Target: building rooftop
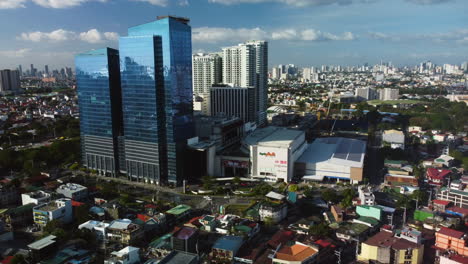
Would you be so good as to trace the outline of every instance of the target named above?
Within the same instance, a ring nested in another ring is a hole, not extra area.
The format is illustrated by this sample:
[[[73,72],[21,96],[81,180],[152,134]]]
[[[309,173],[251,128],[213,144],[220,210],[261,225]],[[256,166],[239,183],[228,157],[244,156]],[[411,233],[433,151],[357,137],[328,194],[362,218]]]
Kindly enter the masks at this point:
[[[259,139],[258,145],[260,146],[281,147],[288,147],[298,138],[305,133],[303,131],[287,129],[280,129],[278,130],[266,137],[260,140]]]
[[[337,137],[329,137],[327,138],[318,138],[311,144],[307,148],[301,156],[296,162],[309,163],[327,162],[333,165],[334,164],[342,166],[349,166],[359,168],[363,167],[365,152],[366,154],[366,142],[361,140]]]
[[[57,236],[50,235],[48,236],[43,238],[32,243],[28,245],[28,248],[35,250],[40,250],[57,242],[55,241],[56,237]]]
[[[234,254],[237,252],[244,242],[242,237],[236,236],[223,236],[218,239],[213,246],[214,249],[220,249],[234,252]]]
[[[278,200],[282,200],[286,197],[284,195],[274,192],[275,191],[270,191],[267,195],[266,193],[266,197],[272,199]]]
[[[464,237],[466,233],[459,231],[444,227],[441,227],[437,234],[439,234],[455,238],[460,239]]]
[[[405,239],[399,238],[394,236],[393,232],[384,230],[381,231],[364,242],[365,244],[378,247],[401,249],[414,248],[418,247],[418,245]]]
[[[159,264],[183,264],[190,263],[194,262],[194,260],[198,259],[198,255],[189,253],[187,252],[173,251],[172,252],[160,261]]]
[[[73,191],[78,191],[85,190],[88,188],[86,187],[78,184],[72,183],[66,183],[68,184],[64,184],[58,187],[56,191],[59,192],[60,190]]]
[[[186,212],[191,209],[191,207],[187,205],[181,204],[167,211],[166,212],[166,213],[178,216]]]
[[[288,261],[301,261],[301,262],[309,258],[318,253],[318,251],[308,246],[300,244],[296,244],[292,246],[283,246],[277,253],[275,258],[278,259]]]
[[[127,219],[119,219],[111,222],[108,228],[113,229],[115,229],[126,230],[128,227],[132,222],[131,220]]]
[[[179,230],[179,231],[174,234],[174,237],[185,240],[188,239],[194,235],[197,231],[196,229],[188,227],[184,227]]]

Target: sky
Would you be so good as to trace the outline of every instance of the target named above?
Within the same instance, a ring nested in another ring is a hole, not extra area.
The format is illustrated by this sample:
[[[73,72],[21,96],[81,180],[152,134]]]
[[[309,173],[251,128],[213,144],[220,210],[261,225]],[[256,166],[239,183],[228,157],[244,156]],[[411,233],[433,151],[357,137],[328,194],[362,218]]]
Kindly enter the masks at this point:
[[[73,66],[75,54],[97,48],[108,47],[118,48],[118,37],[127,35],[127,28],[154,20],[159,15],[176,15],[190,18],[192,29],[193,52],[215,52],[226,46],[235,45],[247,40],[267,40],[269,44],[269,66],[280,64],[295,64],[302,67],[325,65],[361,65],[365,63],[375,64],[381,61],[390,61],[395,65],[414,65],[427,60],[440,64],[446,63],[459,64],[468,60],[468,0],[0,0],[0,68],[16,68],[20,63],[25,70],[32,62],[40,71],[46,63],[51,68]]]

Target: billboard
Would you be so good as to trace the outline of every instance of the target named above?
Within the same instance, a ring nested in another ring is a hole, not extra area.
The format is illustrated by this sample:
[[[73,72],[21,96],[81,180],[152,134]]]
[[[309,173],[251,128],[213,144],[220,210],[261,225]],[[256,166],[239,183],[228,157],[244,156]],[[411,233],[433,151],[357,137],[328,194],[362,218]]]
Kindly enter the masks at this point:
[[[283,178],[287,181],[288,171],[288,148],[279,148],[265,147],[259,146],[257,151],[257,175],[264,176],[271,176],[279,178]]]

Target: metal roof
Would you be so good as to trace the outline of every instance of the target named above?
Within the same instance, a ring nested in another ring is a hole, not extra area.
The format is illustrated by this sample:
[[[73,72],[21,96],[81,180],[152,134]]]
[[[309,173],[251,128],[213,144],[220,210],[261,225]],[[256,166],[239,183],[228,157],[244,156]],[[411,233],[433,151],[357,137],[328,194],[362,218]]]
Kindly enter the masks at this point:
[[[29,248],[35,250],[40,250],[57,242],[55,241],[56,237],[57,236],[51,235],[48,236],[43,238],[32,243],[28,245]]]

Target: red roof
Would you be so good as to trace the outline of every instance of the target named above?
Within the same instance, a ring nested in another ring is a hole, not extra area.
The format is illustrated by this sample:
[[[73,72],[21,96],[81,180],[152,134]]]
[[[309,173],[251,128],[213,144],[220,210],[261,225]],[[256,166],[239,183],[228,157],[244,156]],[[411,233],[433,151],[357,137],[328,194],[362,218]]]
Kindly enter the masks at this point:
[[[433,203],[442,205],[446,206],[450,204],[451,203],[450,201],[440,200],[439,200],[436,199],[432,201]]]
[[[273,248],[277,248],[279,244],[284,244],[293,238],[294,234],[292,231],[284,231],[280,230],[268,241],[268,245],[272,247]]]
[[[331,247],[335,247],[335,245],[333,245],[330,241],[321,239],[314,242],[314,243],[322,247],[322,248],[326,248],[330,246]]]
[[[440,234],[455,238],[460,239],[466,234],[463,232],[462,232],[448,228],[444,227],[440,227],[442,228],[436,233],[439,234]]]
[[[436,168],[428,168],[426,173],[428,178],[431,179],[437,179],[442,180],[446,178],[452,172],[449,170],[439,170]]]
[[[468,209],[455,206],[448,208],[447,209],[447,210],[461,214],[465,216],[468,215]]]
[[[84,203],[72,200],[72,206],[75,207],[79,207],[84,205]]]

